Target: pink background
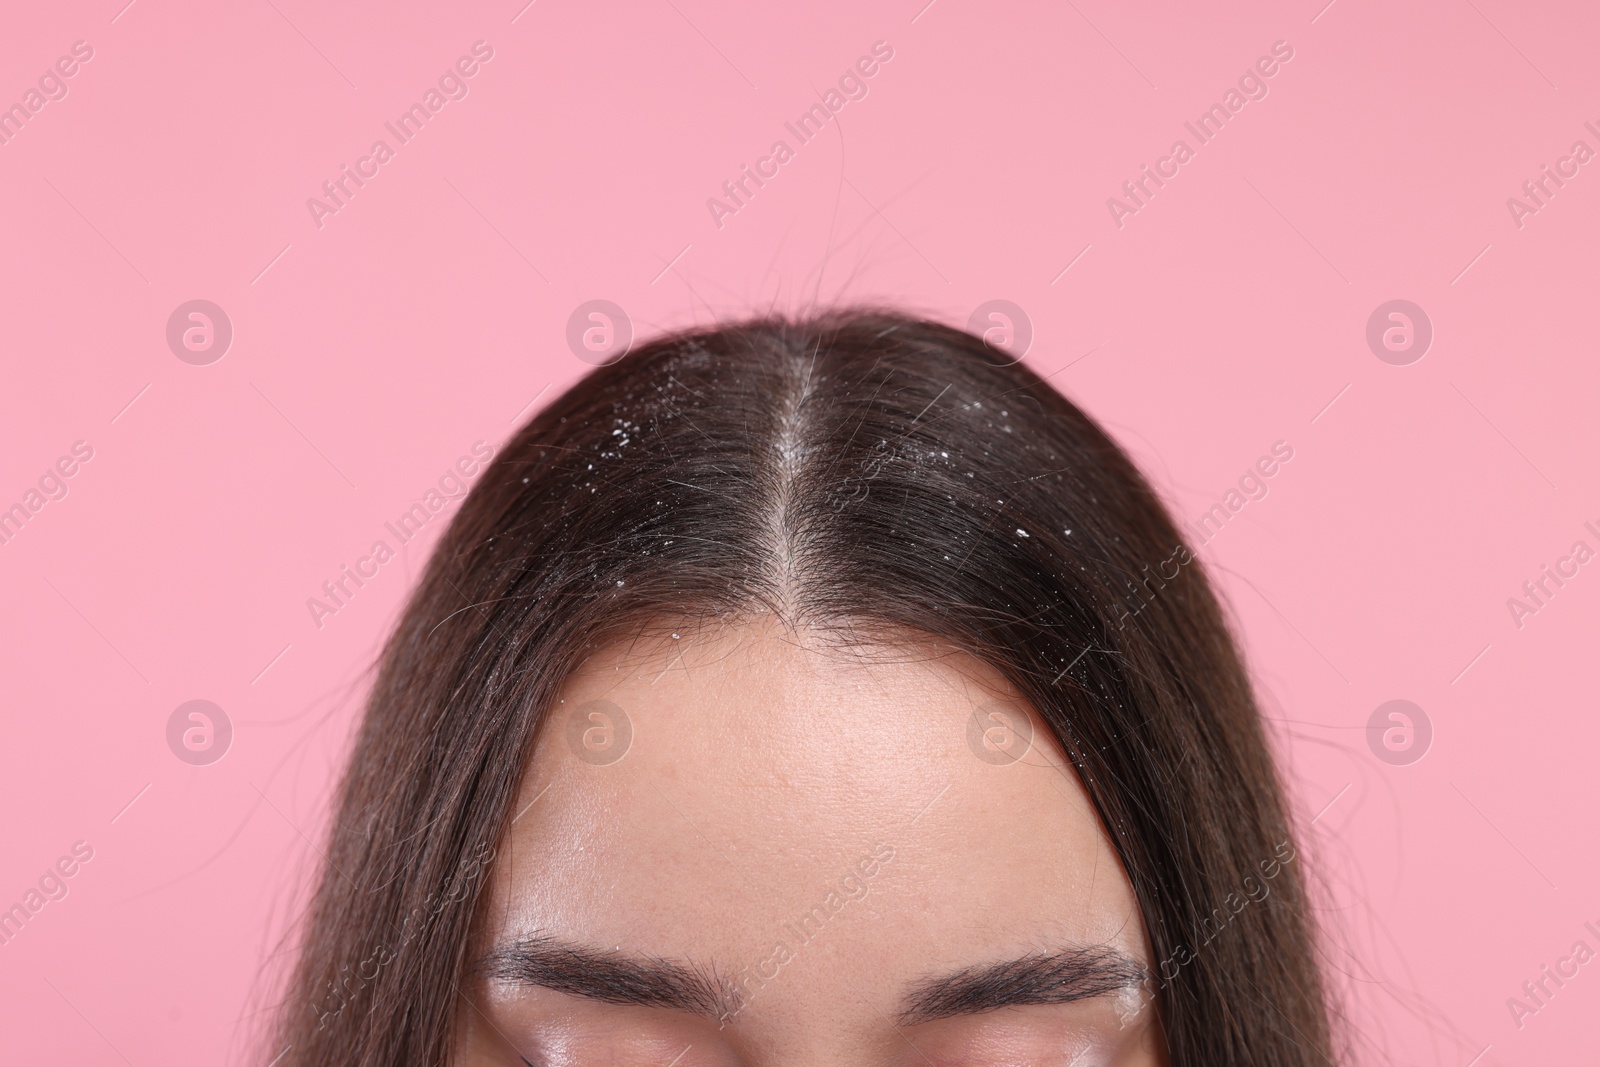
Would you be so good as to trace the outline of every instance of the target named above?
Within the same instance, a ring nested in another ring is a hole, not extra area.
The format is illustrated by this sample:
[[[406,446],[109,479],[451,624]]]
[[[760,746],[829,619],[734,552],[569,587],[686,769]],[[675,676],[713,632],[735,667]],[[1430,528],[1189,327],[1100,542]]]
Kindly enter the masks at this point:
[[[1585,3],[1303,1],[1142,10],[1121,4],[811,3],[765,13],[727,2],[397,4],[106,2],[12,5],[0,19],[0,104],[19,99],[79,39],[94,55],[0,152],[6,236],[0,267],[0,508],[16,503],[80,439],[94,454],[0,551],[4,747],[0,749],[0,908],[17,901],[80,839],[95,853],[0,953],[0,1062],[157,1065],[266,1062],[253,1039],[277,969],[271,952],[301,901],[369,666],[446,515],[318,628],[306,602],[372,545],[476,440],[498,445],[528,413],[588,369],[564,341],[572,310],[596,297],[622,305],[640,335],[758,309],[873,297],[903,302],[958,325],[990,298],[1019,304],[1035,331],[1027,358],[1131,449],[1182,519],[1195,520],[1280,439],[1295,455],[1202,552],[1236,614],[1288,770],[1309,860],[1323,873],[1334,961],[1369,1063],[1566,1063],[1595,1048],[1600,962],[1589,964],[1519,1029],[1506,1002],[1600,923],[1593,668],[1600,565],[1588,564],[1519,629],[1506,601],[1600,522],[1594,309],[1600,162],[1591,162],[1519,227],[1506,202],[1600,123],[1599,12]],[[181,763],[166,744],[167,717],[189,699],[215,701],[235,725],[231,750],[209,767]],[[203,367],[176,359],[164,336],[173,309],[194,298],[221,305],[235,332],[224,358]],[[880,39],[894,52],[821,137],[800,148],[783,128]],[[1420,362],[1391,366],[1366,345],[1368,315],[1392,298],[1420,304],[1436,334]],[[1420,762],[1390,766],[1367,747],[1368,715],[1394,697],[1424,708],[1435,736]],[[383,130],[480,39],[494,55],[408,145]],[[1184,129],[1280,39],[1294,54],[1208,145]],[[782,137],[797,155],[719,229],[705,202]],[[320,229],[305,202],[382,137],[396,154]],[[1196,155],[1119,228],[1106,202],[1182,137]]]

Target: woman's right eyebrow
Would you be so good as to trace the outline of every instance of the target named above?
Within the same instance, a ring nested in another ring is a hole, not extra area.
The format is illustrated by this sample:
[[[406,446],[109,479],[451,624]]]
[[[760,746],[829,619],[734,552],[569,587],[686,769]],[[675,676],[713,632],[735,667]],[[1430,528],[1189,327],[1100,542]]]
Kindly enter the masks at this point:
[[[534,937],[499,946],[478,960],[474,971],[486,976],[613,1004],[666,1008],[725,1021],[738,1014],[743,1004],[735,983],[697,967],[655,957],[632,957],[613,950],[599,950],[551,937]],[[906,1027],[945,1018],[983,1013],[1011,1006],[1060,1004],[1112,994],[1143,984],[1150,977],[1147,968],[1129,955],[1109,947],[1074,947],[964,968],[918,981],[906,995],[895,1022]]]
[[[615,951],[599,950],[551,937],[532,937],[495,948],[477,961],[474,970],[489,977],[615,1004],[664,1008],[722,1019],[734,1013],[738,1005],[737,990],[730,982],[691,966],[659,958],[631,957]]]

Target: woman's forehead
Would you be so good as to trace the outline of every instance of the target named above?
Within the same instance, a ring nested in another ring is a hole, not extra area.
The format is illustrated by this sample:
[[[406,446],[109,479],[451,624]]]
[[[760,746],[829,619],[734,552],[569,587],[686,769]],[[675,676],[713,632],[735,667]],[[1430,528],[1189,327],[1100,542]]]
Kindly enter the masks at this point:
[[[1133,895],[1086,797],[1039,720],[997,674],[970,658],[909,648],[876,650],[865,656],[811,645],[759,624],[664,638],[665,644],[612,649],[591,659],[569,682],[541,732],[493,878],[498,936],[597,934],[667,956],[728,934],[728,952],[831,894],[865,903],[852,913],[876,917],[852,942],[859,948],[880,939],[987,944],[998,930],[1025,946],[1031,937],[1108,940],[1125,931],[1130,949],[1143,952]]]
[[[1077,782],[1039,716],[997,671],[973,657],[913,636],[895,643],[843,648],[759,620],[629,643],[596,653],[565,683],[542,727],[524,788],[558,784],[622,802],[638,791],[672,784],[688,799],[736,790],[741,802],[735,812],[759,821],[781,812],[792,823],[814,814],[828,821],[853,814],[861,819],[888,819],[907,807],[915,814],[943,788],[974,789],[998,801],[1008,797],[1045,816],[1082,797]],[[1012,732],[1010,749],[995,750],[996,730]]]

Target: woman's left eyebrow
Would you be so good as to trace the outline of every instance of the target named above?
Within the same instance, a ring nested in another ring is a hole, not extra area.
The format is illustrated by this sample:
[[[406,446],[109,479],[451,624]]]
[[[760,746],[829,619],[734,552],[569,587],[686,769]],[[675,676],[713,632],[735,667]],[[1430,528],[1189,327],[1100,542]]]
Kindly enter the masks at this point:
[[[897,1020],[904,1027],[949,1017],[982,1013],[1010,1006],[1060,1004],[1112,994],[1142,984],[1150,978],[1147,967],[1119,950],[1102,947],[1077,947],[970,967],[920,981],[907,996]]]

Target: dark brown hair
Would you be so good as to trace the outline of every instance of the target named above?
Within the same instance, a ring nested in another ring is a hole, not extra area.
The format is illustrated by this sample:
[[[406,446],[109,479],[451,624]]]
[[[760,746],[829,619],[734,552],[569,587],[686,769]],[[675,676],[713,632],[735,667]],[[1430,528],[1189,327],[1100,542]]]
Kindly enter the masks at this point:
[[[1106,433],[1036,374],[961,331],[887,311],[850,309],[795,320],[773,317],[662,337],[589,374],[523,426],[483,474],[441,542],[386,649],[337,805],[324,869],[271,1055],[289,1046],[282,1067],[435,1064],[447,1059],[484,866],[504,829],[541,717],[563,682],[589,652],[652,620],[734,619],[766,611],[797,627],[873,627],[930,634],[995,666],[1033,703],[1075,765],[1131,880],[1159,966],[1151,982],[1173,1067],[1227,1064],[1309,1065],[1333,1062],[1329,1015],[1281,791],[1245,671],[1208,582],[1150,487]]]

